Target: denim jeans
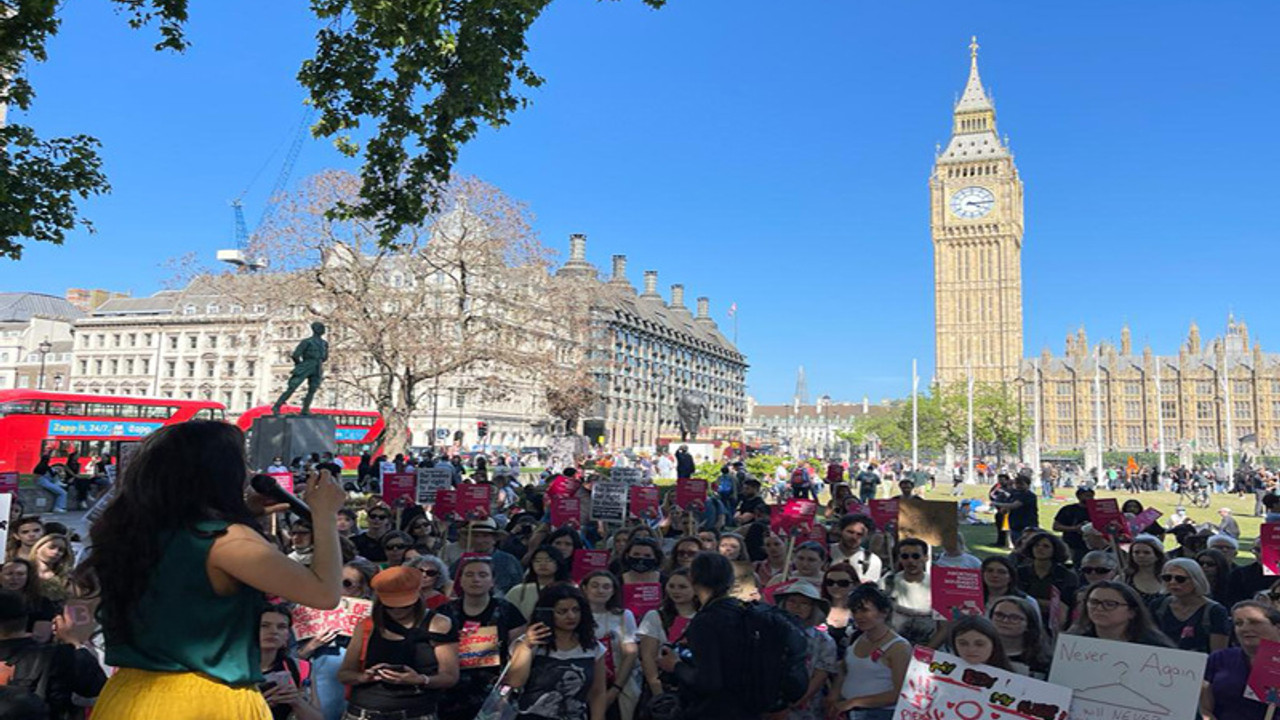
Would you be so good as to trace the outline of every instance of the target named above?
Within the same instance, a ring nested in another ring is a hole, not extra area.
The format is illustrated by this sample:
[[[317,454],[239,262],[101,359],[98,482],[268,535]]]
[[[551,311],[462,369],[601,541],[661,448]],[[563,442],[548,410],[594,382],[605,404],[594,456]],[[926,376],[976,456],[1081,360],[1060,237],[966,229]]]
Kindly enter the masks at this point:
[[[50,476],[46,474],[39,477],[36,481],[40,487],[50,492],[55,496],[53,505],[52,512],[66,512],[67,493],[60,483]]]

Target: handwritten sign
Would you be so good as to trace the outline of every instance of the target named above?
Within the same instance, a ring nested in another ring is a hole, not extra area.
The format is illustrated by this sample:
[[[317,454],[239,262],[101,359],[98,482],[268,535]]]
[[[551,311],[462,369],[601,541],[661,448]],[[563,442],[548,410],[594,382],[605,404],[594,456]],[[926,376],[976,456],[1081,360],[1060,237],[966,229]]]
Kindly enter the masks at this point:
[[[627,485],[637,485],[643,483],[643,473],[640,468],[628,467],[625,468],[615,467],[610,470],[610,482],[621,483]]]
[[[550,517],[551,525],[557,528],[566,526],[576,529],[581,527],[581,499],[577,497],[557,496],[550,498]]]
[[[885,499],[870,499],[869,504],[869,510],[871,518],[879,530],[893,532],[896,528],[899,515],[899,497]]]
[[[573,552],[571,568],[571,577],[574,583],[580,584],[586,576],[594,572],[609,569],[609,550],[596,550],[580,549]]]
[[[632,611],[634,617],[641,618],[651,610],[658,609],[661,603],[662,589],[660,583],[633,583],[624,585],[624,608]]]
[[[1099,718],[1125,717],[1146,720],[1185,720],[1197,706],[1207,655],[1200,653],[1064,634],[1058,636],[1048,681],[1074,690],[1068,717],[1072,720],[1095,720]]]
[[[447,467],[427,467],[417,469],[417,503],[423,505],[435,503],[437,491],[448,490],[452,488],[453,470]]]
[[[292,473],[288,472],[277,472],[275,473],[267,473],[268,476],[274,479],[281,488],[287,492],[291,493],[295,493],[294,477]]]
[[[597,521],[623,523],[626,519],[628,494],[629,486],[625,483],[611,480],[606,482],[596,482],[592,488],[591,519]]]
[[[629,490],[630,510],[631,515],[644,520],[656,520],[659,516],[659,489],[655,486],[631,486]]]
[[[1272,705],[1280,705],[1280,643],[1262,639],[1257,650],[1251,659],[1252,667],[1248,677],[1246,698],[1251,693],[1253,699]]]
[[[953,620],[965,615],[976,615],[984,613],[983,587],[981,569],[969,568],[946,567],[935,565],[930,570],[930,582],[932,605],[935,617],[946,620]]]
[[[1265,575],[1270,576],[1280,575],[1280,523],[1263,523],[1260,528],[1259,541],[1261,548],[1260,559]]]
[[[1118,501],[1114,498],[1086,500],[1086,507],[1091,522],[1098,531],[1108,535],[1116,535],[1127,536],[1129,528],[1124,516],[1119,508]]]
[[[478,622],[468,621],[460,628],[458,654],[459,668],[466,669],[497,667],[501,664],[500,649],[497,626],[481,626]]]
[[[19,475],[17,472],[4,472],[0,474],[0,493],[16,493],[18,489]]]
[[[986,665],[970,665],[957,656],[923,647],[915,647],[892,718],[898,720],[1060,720],[1072,703],[1072,690]]]
[[[705,511],[708,494],[708,483],[705,479],[687,478],[677,480],[675,503],[680,508],[693,513],[700,513]]]
[[[1148,508],[1129,519],[1129,527],[1131,536],[1135,536],[1141,533],[1162,515],[1161,511],[1155,508]]]
[[[407,472],[403,473],[392,472],[383,474],[381,482],[381,494],[384,501],[391,507],[402,507],[416,500],[416,474]]]
[[[457,499],[457,512],[466,520],[479,520],[488,519],[490,512],[491,494],[492,486],[481,484],[464,484],[456,487]]]
[[[334,629],[341,635],[350,637],[361,620],[372,615],[372,601],[358,598],[343,597],[336,608],[329,610],[320,610],[299,605],[293,609],[293,628],[296,636],[300,639],[320,636]]]

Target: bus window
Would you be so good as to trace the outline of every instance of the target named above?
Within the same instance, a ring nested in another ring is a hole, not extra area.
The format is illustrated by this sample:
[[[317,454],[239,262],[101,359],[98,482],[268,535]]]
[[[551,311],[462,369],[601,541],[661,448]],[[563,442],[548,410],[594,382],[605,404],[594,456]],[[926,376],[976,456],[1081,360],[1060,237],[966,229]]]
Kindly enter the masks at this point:
[[[194,419],[215,420],[221,420],[223,419],[221,410],[212,408],[205,408],[195,412]]]
[[[27,414],[31,413],[31,405],[29,401],[11,401],[13,402],[0,403],[0,416],[5,415]]]
[[[139,417],[153,419],[168,419],[177,409],[168,406],[152,405],[146,405],[144,406],[138,406]]]

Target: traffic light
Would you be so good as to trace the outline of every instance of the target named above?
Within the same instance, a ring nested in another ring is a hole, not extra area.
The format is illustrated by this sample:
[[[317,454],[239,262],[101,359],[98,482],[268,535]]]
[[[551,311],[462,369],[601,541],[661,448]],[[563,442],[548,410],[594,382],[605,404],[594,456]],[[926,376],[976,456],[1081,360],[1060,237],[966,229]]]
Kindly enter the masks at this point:
[[[483,438],[488,435],[488,425],[486,421],[477,421],[477,429],[478,437]]]

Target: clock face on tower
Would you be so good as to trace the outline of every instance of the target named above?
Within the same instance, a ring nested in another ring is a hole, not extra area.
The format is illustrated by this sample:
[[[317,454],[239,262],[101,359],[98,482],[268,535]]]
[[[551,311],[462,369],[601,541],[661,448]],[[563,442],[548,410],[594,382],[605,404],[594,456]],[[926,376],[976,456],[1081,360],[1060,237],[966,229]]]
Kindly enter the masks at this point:
[[[951,211],[960,218],[971,219],[983,217],[990,212],[993,207],[995,198],[992,192],[986,188],[979,186],[969,186],[959,190],[952,195],[950,202]]]

